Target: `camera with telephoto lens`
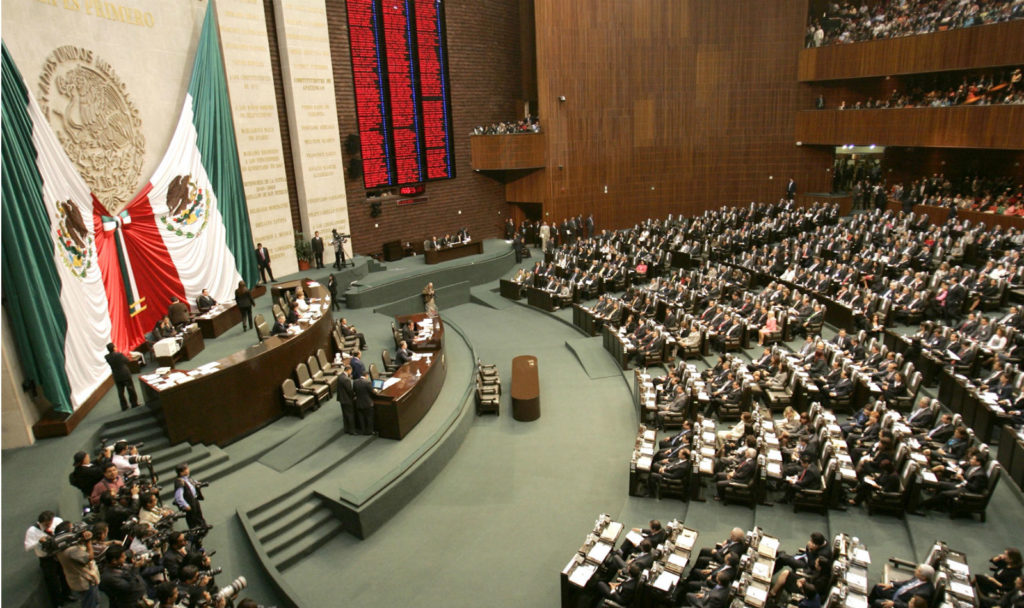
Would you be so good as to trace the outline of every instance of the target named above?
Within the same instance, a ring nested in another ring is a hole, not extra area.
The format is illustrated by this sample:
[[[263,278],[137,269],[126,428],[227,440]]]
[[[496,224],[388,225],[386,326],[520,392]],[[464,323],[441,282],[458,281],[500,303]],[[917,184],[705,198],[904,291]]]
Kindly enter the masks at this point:
[[[154,527],[161,531],[171,529],[176,521],[185,517],[187,513],[182,511],[178,511],[165,515],[154,524]]]
[[[56,554],[83,541],[83,532],[92,532],[92,526],[81,522],[72,524],[70,531],[46,537],[40,541],[41,547],[47,552],[51,554]]]
[[[128,460],[130,464],[152,464],[152,455],[139,455],[129,456]]]
[[[228,585],[211,594],[211,599],[198,603],[194,608],[215,606],[217,602],[223,599],[230,601],[234,600],[238,595],[247,585],[247,581],[244,576],[240,576]]]

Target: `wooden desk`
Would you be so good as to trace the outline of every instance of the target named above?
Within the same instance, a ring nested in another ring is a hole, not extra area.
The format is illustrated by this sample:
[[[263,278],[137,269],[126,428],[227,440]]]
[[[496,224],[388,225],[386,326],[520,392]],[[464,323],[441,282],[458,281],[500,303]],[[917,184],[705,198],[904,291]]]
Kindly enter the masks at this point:
[[[517,283],[504,279],[499,279],[499,292],[501,296],[509,299],[516,300],[521,300],[525,287]]]
[[[303,279],[297,280],[276,283],[271,286],[271,298],[274,303],[286,292],[293,296],[297,288],[304,285],[304,281],[308,281],[308,279]],[[305,296],[313,297],[308,290],[304,288]]]
[[[231,304],[230,306],[208,316],[204,315],[200,316],[195,319],[198,324],[204,339],[214,339],[228,330],[241,322],[241,314],[239,309],[236,304]]]
[[[535,287],[527,287],[527,298],[528,304],[546,311],[551,312],[556,311],[557,307],[554,295],[546,290]]]
[[[380,437],[399,440],[409,433],[429,411],[433,405],[444,383],[446,375],[446,361],[443,345],[444,328],[440,317],[435,317],[435,330],[430,342],[437,347],[431,351],[430,344],[424,349],[414,349],[419,352],[431,355],[429,362],[423,359],[408,362],[400,367],[392,374],[391,378],[398,378],[397,382],[378,392],[374,397],[375,425]],[[416,315],[400,316],[395,320],[424,318],[427,316],[421,313]]]
[[[424,252],[425,264],[435,264],[468,256],[483,253],[483,246],[482,241],[470,241],[472,242],[436,249],[429,249]]]
[[[539,372],[537,358],[531,355],[516,356],[512,362],[512,370],[510,391],[513,407],[513,418],[518,421],[533,421],[540,417]]]
[[[198,328],[185,331],[180,349],[172,355],[168,357],[155,357],[160,366],[171,367],[176,363],[180,361],[188,361],[204,350],[205,345],[201,331]]]
[[[321,300],[321,317],[296,336],[274,336],[220,360],[218,371],[175,386],[157,389],[143,377],[140,381],[146,400],[159,402],[163,411],[165,428],[171,442],[210,443],[224,446],[284,415],[281,381],[292,376],[296,365],[321,348],[330,353],[330,337],[333,324],[329,306]],[[306,292],[311,298],[327,296],[325,287],[307,287]]]

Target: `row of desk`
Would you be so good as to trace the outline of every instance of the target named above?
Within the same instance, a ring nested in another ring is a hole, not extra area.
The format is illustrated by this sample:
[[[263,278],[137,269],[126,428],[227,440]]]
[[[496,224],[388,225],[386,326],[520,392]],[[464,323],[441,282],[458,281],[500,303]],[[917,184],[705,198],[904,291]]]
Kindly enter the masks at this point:
[[[374,396],[375,427],[380,437],[399,440],[406,436],[430,410],[442,387],[446,376],[446,359],[444,351],[444,324],[439,316],[431,317],[423,313],[395,316],[399,328],[411,320],[418,331],[418,337],[407,347],[419,356],[416,360],[405,363],[394,372],[383,388]]]

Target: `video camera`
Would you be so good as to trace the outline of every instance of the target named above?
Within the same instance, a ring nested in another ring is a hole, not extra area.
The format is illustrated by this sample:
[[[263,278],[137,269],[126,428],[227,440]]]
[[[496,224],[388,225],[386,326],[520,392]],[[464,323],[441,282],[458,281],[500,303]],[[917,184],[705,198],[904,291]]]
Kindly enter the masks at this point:
[[[83,532],[92,532],[92,526],[83,522],[73,523],[70,531],[44,538],[40,543],[43,549],[51,554],[59,553],[83,541]]]

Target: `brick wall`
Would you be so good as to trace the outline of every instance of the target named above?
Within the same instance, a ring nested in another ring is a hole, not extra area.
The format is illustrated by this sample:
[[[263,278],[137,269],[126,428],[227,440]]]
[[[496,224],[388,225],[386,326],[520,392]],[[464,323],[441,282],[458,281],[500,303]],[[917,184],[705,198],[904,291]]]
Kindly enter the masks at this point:
[[[421,241],[434,234],[442,235],[466,226],[475,239],[499,236],[507,213],[503,185],[491,179],[475,173],[470,166],[469,132],[477,125],[518,118],[521,112],[514,101],[522,97],[521,59],[518,3],[508,0],[446,0],[446,14],[456,179],[426,183],[427,203],[400,207],[393,202],[384,202],[380,217],[372,218],[361,178],[348,178],[346,157],[346,185],[354,251],[365,254],[379,253],[383,242],[395,240]],[[327,1],[327,11],[341,139],[358,132],[351,69],[345,1]]]

